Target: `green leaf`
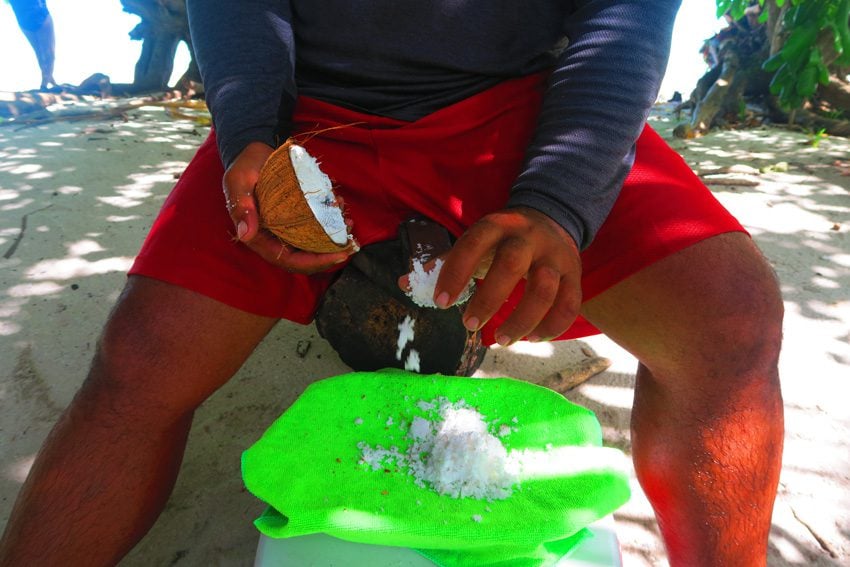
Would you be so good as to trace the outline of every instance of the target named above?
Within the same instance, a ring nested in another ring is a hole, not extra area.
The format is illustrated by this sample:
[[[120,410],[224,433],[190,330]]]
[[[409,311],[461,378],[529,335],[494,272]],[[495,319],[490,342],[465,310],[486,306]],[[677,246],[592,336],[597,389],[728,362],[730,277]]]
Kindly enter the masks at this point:
[[[742,18],[748,6],[748,0],[733,0],[731,12],[732,19],[738,20]]]
[[[817,67],[808,64],[798,76],[795,88],[796,94],[805,99],[807,99],[814,95],[817,87]]]
[[[830,76],[828,68],[822,61],[818,68],[818,82],[823,85],[829,84]]]
[[[773,96],[780,95],[781,91],[789,85],[792,74],[788,65],[784,63],[771,79],[769,86],[769,91]]]
[[[850,32],[840,33],[840,50],[836,45],[836,50],[840,54],[836,61],[840,65],[845,65],[850,64]]]
[[[781,52],[777,52],[777,53],[770,57],[765,61],[763,62],[761,67],[763,71],[769,72],[773,72],[778,70],[782,66],[785,61],[783,57]]]
[[[804,54],[802,53],[812,46],[817,37],[818,29],[815,25],[810,24],[793,30],[780,51],[786,61],[792,61]]]
[[[837,36],[836,50],[839,54],[838,63],[841,65],[845,65],[850,64],[850,30],[847,23],[846,16],[843,25],[837,23],[833,29]],[[850,4],[850,2],[845,3]]]
[[[730,8],[731,4],[731,0],[717,0],[717,6],[716,17],[721,18]]]
[[[823,62],[821,50],[818,46],[814,46],[811,50],[809,54],[808,65],[811,66],[818,66]]]

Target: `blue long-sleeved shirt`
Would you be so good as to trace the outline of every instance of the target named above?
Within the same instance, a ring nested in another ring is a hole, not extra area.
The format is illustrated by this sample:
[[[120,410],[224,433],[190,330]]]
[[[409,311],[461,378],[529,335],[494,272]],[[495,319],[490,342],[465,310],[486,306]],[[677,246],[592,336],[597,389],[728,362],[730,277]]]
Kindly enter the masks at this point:
[[[249,142],[258,141],[274,145],[277,133],[284,135],[298,93],[361,111],[411,121],[507,79],[553,68],[539,121],[522,170],[514,184],[508,206],[525,205],[544,212],[564,227],[582,248],[586,248],[609,213],[632,163],[634,145],[657,94],[668,59],[672,26],[681,0],[187,0],[192,38],[224,163],[228,166]]]

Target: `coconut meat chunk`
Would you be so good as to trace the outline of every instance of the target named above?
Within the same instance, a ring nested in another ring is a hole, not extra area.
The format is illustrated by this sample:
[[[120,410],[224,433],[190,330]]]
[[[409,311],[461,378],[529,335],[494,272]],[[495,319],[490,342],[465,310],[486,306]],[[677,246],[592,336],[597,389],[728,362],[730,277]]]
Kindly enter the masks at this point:
[[[344,246],[348,243],[349,237],[345,221],[332,189],[332,184],[330,179],[320,168],[315,158],[308,153],[304,147],[292,143],[289,151],[292,165],[302,192],[313,214],[331,240],[336,244]]]

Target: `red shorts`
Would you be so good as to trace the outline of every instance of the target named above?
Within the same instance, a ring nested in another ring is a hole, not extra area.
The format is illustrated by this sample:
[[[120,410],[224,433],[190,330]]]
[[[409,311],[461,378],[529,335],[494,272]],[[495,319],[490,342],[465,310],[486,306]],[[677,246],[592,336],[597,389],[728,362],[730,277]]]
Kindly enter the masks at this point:
[[[297,103],[294,119],[297,132],[320,132],[303,143],[333,181],[353,223],[353,232],[361,246],[396,238],[399,223],[416,214],[426,215],[458,235],[483,215],[502,208],[518,173],[534,127],[542,96],[544,76],[536,75],[507,82],[413,122],[372,116],[303,97]],[[309,276],[288,273],[269,264],[245,246],[233,240],[234,228],[226,210],[222,187],[223,169],[211,132],[168,197],[130,271],[188,288],[244,311],[306,324],[312,320],[321,296],[334,278],[333,272]],[[721,233],[744,230],[676,154],[648,125],[638,140],[635,164],[611,213],[590,246],[583,253],[583,299],[588,300],[646,266],[699,241]],[[494,331],[510,312],[521,293],[520,288],[483,330],[483,341],[491,345]],[[581,317],[560,339],[574,338],[599,332]]]

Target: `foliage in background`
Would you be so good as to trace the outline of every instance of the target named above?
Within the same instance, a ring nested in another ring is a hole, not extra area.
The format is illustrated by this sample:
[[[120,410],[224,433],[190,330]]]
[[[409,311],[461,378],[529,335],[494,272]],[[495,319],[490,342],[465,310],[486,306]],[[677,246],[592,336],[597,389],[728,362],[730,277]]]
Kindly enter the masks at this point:
[[[818,84],[827,85],[830,80],[830,74],[840,67],[850,65],[850,29],[847,24],[850,19],[850,0],[756,0],[762,10],[759,22],[766,23],[773,13],[780,20],[772,28],[772,33],[780,36],[776,46],[761,68],[773,74],[769,89],[771,94],[776,96],[781,106],[789,111],[800,107],[815,94]],[[755,4],[755,0],[716,0],[718,18],[728,13],[736,21],[745,16],[746,9]]]

